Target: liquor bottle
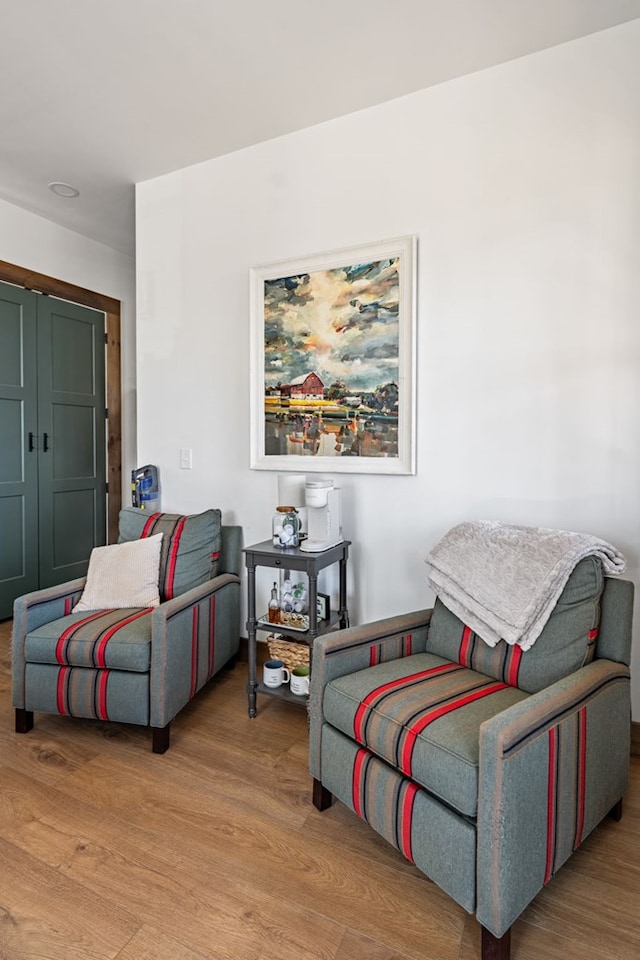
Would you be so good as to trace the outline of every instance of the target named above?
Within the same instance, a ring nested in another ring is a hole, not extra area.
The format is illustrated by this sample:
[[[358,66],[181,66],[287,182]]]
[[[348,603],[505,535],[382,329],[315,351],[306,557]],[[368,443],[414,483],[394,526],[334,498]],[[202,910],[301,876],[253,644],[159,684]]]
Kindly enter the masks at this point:
[[[280,622],[280,606],[278,598],[277,584],[274,582],[268,606],[268,620],[270,623],[277,624]]]

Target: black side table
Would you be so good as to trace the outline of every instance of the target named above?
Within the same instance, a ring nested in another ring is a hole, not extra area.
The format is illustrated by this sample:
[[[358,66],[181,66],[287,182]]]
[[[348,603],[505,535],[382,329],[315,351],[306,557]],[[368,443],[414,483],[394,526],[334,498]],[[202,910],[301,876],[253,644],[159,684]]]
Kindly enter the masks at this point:
[[[244,548],[247,582],[248,619],[246,625],[248,637],[248,708],[250,718],[256,717],[256,696],[258,691],[295,703],[306,703],[308,699],[291,694],[288,687],[267,688],[257,678],[257,630],[276,632],[293,640],[306,643],[311,649],[316,636],[338,625],[343,629],[349,626],[347,603],[347,564],[350,541],[344,541],[322,552],[314,553],[303,552],[298,548],[287,548],[275,547],[270,539]],[[309,628],[305,631],[291,631],[284,625],[268,623],[267,617],[258,620],[256,613],[256,566],[268,567],[279,570],[304,572],[308,577],[309,611]],[[339,563],[339,610],[327,621],[317,622],[317,584],[319,571],[337,562]]]

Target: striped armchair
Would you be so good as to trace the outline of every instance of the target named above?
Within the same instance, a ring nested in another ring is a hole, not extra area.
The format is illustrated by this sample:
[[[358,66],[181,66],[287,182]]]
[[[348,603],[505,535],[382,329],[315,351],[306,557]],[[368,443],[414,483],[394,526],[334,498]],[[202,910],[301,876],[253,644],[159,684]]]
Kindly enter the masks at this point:
[[[171,720],[226,663],[234,660],[239,648],[241,527],[221,525],[220,511],[212,510],[190,517],[168,514],[153,514],[127,507],[120,513],[119,542],[163,534],[159,578],[160,605],[149,608],[123,608],[73,612],[85,585],[85,578],[25,595],[15,600],[12,642],[12,678],[16,733],[27,733],[33,726],[35,712],[129,723],[151,727],[153,753],[165,753],[169,746]]]
[[[321,811],[336,797],[371,826],[480,922],[482,960],[509,960],[512,923],[607,814],[619,818],[628,775],[630,744],[630,660],[633,584],[603,577],[600,561],[591,556],[577,564],[542,634],[528,651],[501,643],[491,649],[437,600],[433,608],[325,635],[314,642],[311,690],[310,765],[314,780],[313,803]]]

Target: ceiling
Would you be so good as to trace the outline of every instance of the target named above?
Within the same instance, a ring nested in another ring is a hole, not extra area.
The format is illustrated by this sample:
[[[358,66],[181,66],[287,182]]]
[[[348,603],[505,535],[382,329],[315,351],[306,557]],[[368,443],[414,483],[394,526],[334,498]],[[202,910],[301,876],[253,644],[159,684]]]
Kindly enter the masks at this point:
[[[134,183],[433,85],[640,17],[640,0],[320,0],[41,0],[0,0],[0,197],[123,252],[134,254]],[[58,198],[47,187],[52,180],[70,183],[81,192],[77,199]]]

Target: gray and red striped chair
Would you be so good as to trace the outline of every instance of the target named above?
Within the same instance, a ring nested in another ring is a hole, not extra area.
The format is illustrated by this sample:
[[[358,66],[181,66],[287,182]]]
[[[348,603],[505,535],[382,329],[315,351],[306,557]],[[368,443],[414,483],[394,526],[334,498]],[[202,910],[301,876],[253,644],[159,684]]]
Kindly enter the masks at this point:
[[[628,776],[630,748],[630,662],[633,583],[604,577],[599,559],[589,556],[576,566],[542,634],[527,652],[503,642],[491,649],[437,599],[433,608],[325,635],[314,642],[310,711],[310,764],[314,782],[313,803],[323,811],[335,797],[363,819],[479,921],[483,960],[509,960],[511,924],[608,813],[619,819]]]
[[[12,642],[12,681],[17,733],[26,733],[33,728],[34,712],[121,722],[152,727],[152,752],[163,753],[169,748],[171,720],[222,667],[233,661],[239,649],[240,617],[241,527],[222,525],[220,510],[208,510],[198,515],[184,516],[126,508],[120,513],[119,542],[130,541],[162,533],[159,573],[159,605],[155,607],[106,609],[72,612],[85,587],[85,577],[26,595],[15,600]]]

